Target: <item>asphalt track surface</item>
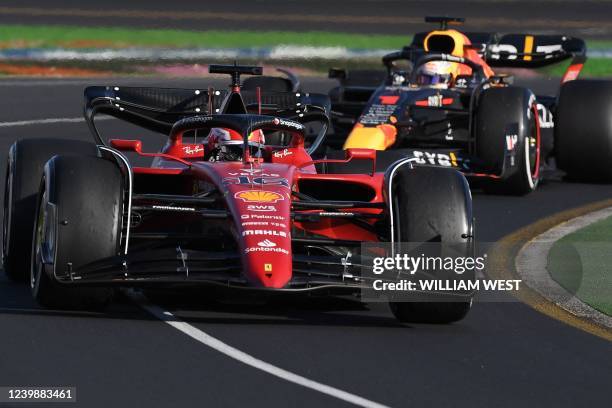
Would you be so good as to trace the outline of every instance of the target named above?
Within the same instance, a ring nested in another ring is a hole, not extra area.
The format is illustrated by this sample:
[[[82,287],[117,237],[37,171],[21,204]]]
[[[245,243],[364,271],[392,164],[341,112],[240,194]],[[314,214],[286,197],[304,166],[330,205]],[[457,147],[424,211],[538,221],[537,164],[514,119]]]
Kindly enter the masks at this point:
[[[430,0],[413,1],[407,0],[240,0],[218,1],[184,0],[135,0],[127,2],[123,0],[85,1],[61,0],[3,0],[0,4],[0,23],[35,24],[60,24],[94,26],[163,27],[179,28],[194,30],[215,29],[236,30],[240,29],[308,31],[319,30],[364,33],[408,34],[431,28],[423,23],[423,15],[445,15],[465,17],[469,20],[465,30],[480,30],[505,32],[558,33],[591,37],[608,37],[612,35],[612,2],[603,0],[593,1],[563,0],[474,0],[470,1]]]
[[[186,300],[175,300],[162,305],[184,321],[222,341],[264,361],[316,381],[391,407],[490,407],[560,407],[609,405],[612,364],[612,344],[541,314],[518,302],[477,303],[464,321],[448,326],[419,325],[399,326],[385,305],[362,306],[347,300],[280,300],[267,305],[216,304],[192,297]],[[0,386],[39,386],[68,385],[77,387],[78,407],[192,407],[350,406],[345,402],[248,367],[196,341],[145,312],[126,298],[117,300],[106,313],[71,313],[40,309],[32,300],[27,287],[10,283],[0,277]],[[563,210],[611,197],[612,190],[609,186],[550,181],[525,198],[474,195],[479,240],[492,242],[521,227]],[[0,123],[48,118],[78,117],[81,113],[82,89],[87,83],[152,83],[148,80],[106,81],[9,80],[0,81]],[[53,136],[90,140],[85,123],[59,123],[55,124],[0,127],[1,180],[4,180],[4,158],[10,143],[19,138]],[[309,90],[325,90],[330,82],[316,80],[304,83]],[[110,123],[108,128],[124,137],[140,136],[121,132]]]

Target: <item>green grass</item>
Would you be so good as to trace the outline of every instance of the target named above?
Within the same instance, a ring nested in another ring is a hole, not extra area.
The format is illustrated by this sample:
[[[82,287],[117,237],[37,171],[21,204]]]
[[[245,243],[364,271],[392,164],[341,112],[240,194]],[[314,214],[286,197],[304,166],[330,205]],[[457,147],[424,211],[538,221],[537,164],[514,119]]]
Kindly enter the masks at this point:
[[[612,59],[598,58],[588,58],[580,74],[581,77],[609,77],[612,73]],[[550,76],[558,77],[563,75],[567,67],[570,64],[569,60],[552,66],[546,67],[541,69],[541,72],[545,73]]]
[[[607,315],[612,316],[612,217],[603,220],[568,235],[555,243],[549,252],[547,268],[552,278],[571,293],[575,294],[581,300]]]
[[[304,32],[278,31],[224,31],[218,30],[196,31],[165,29],[139,29],[112,27],[80,27],[56,25],[0,25],[0,48],[64,47],[85,48],[128,47],[127,46],[185,48],[193,47],[224,48],[270,47],[280,45],[317,46],[342,46],[352,48],[375,49],[398,49],[410,42],[413,34],[399,35],[389,35],[337,33],[320,31]],[[599,77],[612,75],[612,59],[594,58],[587,61],[582,73],[583,77]],[[551,76],[561,76],[569,63],[563,63],[540,69],[543,74]],[[592,49],[612,48],[612,40],[588,40],[588,47]],[[379,66],[381,62],[377,59],[372,61],[373,65]],[[364,61],[359,62],[362,66]]]
[[[413,34],[399,35],[359,34],[318,31],[304,32],[280,31],[228,31],[216,30],[196,31],[169,29],[138,29],[114,27],[86,27],[55,25],[22,25],[0,24],[0,43],[26,44],[26,46],[53,47],[84,41],[106,43],[116,46],[202,47],[262,47],[283,44],[314,46],[344,46],[352,48],[388,48],[393,49],[402,47],[410,42]],[[612,48],[612,40],[587,40],[588,47],[593,49]]]
[[[411,35],[402,36],[394,35],[371,35],[336,33],[316,31],[308,32],[266,31],[221,31],[217,30],[195,31],[164,29],[135,29],[111,27],[97,27],[93,28],[64,26],[0,25],[0,42],[5,46],[12,44],[25,46],[46,47],[66,46],[72,43],[78,45],[79,42],[98,42],[102,46],[204,47],[212,48],[235,47],[263,47],[285,44],[309,46],[344,46],[354,48],[383,48],[396,49],[406,45],[411,39]]]
[[[588,40],[586,41],[587,45],[587,49],[607,49],[612,48],[612,40]]]

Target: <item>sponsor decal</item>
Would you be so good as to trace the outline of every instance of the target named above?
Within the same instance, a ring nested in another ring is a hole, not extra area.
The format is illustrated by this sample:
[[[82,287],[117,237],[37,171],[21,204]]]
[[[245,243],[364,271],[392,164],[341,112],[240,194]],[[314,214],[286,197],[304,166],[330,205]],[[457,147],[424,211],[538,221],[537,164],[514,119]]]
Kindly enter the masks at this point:
[[[289,183],[286,178],[278,177],[268,177],[263,175],[259,175],[254,177],[247,175],[241,175],[233,177],[227,177],[223,179],[223,184],[249,185],[268,186],[281,186],[289,188]]]
[[[276,212],[277,208],[275,206],[271,205],[258,205],[252,204],[254,205],[248,205],[247,207],[247,211],[264,212]]]
[[[453,167],[457,167],[457,158],[455,154],[456,153],[450,152],[449,155],[451,160],[451,164]]]
[[[286,238],[288,234],[284,231],[268,230],[244,230],[242,233],[242,237],[258,235],[267,236],[274,236]]]
[[[444,98],[443,95],[437,94],[439,95],[434,95],[430,96],[425,100],[420,100],[415,102],[416,107],[417,106],[440,107],[445,105],[449,105],[453,103],[453,98]]]
[[[273,155],[276,158],[283,158],[288,156],[293,155],[293,152],[289,151],[289,149],[282,149],[284,150],[274,152]]]
[[[297,122],[286,120],[285,119],[275,118],[272,122],[276,125],[281,125],[293,128],[298,130],[302,130],[304,127],[303,125]]]
[[[543,105],[537,102],[536,107],[538,112],[539,118],[539,124],[541,129],[554,128],[554,119],[552,113]]]
[[[449,105],[453,103],[453,98],[444,98],[443,95],[436,95],[428,96],[427,100],[420,100],[415,102],[416,107],[417,106],[440,107],[445,105]]]
[[[490,56],[492,59],[499,60],[502,56],[508,60],[516,60],[518,56],[518,50],[516,46],[512,44],[496,44],[489,47]],[[552,58],[554,53],[562,50],[563,46],[560,44],[552,44],[548,45],[540,45],[535,47],[535,53],[540,54],[545,54],[544,59]],[[527,61],[532,59],[533,45],[533,36],[525,36],[525,54],[522,58]]]
[[[183,152],[187,155],[197,155],[204,152],[204,148],[200,145],[187,145],[183,146]]]
[[[194,212],[197,210],[195,208],[187,207],[164,206],[162,205],[153,205],[152,208],[155,209],[162,210],[175,211]]]
[[[453,131],[450,121],[449,123],[448,121],[447,126],[447,133],[445,136],[445,140],[454,140]]]
[[[283,196],[279,193],[270,191],[252,190],[244,190],[236,193],[234,197],[241,200],[245,202],[273,203],[284,200]]]
[[[518,135],[514,134],[512,135],[506,135],[506,147],[508,151],[511,151],[515,149],[518,139]]]
[[[286,224],[277,222],[269,221],[247,221],[240,224],[244,227],[255,226],[265,226],[263,227],[271,226],[279,228],[286,228]]]
[[[456,162],[456,157],[453,161],[450,155],[442,153],[436,153],[426,152],[415,150],[412,155],[417,159],[417,164],[428,164],[441,166],[448,167],[452,167],[454,162]]]
[[[242,222],[242,224],[240,224],[244,227],[251,226],[268,226],[270,223],[267,221],[248,221],[246,222]]]
[[[258,214],[241,214],[241,219],[245,220],[247,219],[270,220],[285,221],[285,218],[281,216],[272,215]]]
[[[583,66],[583,64],[573,64],[568,67],[564,76],[562,80],[563,83],[577,79]]]
[[[270,248],[278,246],[273,241],[266,239],[262,241],[260,241],[257,245],[260,247],[266,247]]]
[[[256,175],[254,174],[261,175],[271,175],[269,174],[263,174],[263,170],[260,168],[252,168],[250,169],[241,169],[240,172],[229,172],[228,174],[235,176],[238,175]],[[278,174],[274,174],[274,176],[278,176]]]
[[[367,125],[374,125],[384,123],[388,120],[390,116],[394,113],[396,109],[396,105],[390,105],[380,104],[374,103],[369,107],[367,112],[360,116],[359,123]]]
[[[258,252],[277,253],[288,255],[289,251],[283,248],[275,247],[249,247],[244,250],[244,253],[247,254],[253,252]]]
[[[460,88],[467,88],[468,85],[467,80],[466,78],[458,78],[456,82],[455,87]]]

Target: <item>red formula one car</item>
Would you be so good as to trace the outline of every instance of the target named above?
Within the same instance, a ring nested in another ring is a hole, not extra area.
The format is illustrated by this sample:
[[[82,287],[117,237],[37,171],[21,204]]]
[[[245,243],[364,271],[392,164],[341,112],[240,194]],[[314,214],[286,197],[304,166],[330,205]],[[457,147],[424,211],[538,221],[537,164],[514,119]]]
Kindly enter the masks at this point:
[[[413,167],[408,159],[397,162],[385,173],[355,174],[330,174],[321,171],[326,163],[312,159],[305,145],[305,123],[318,122],[320,130],[311,148],[321,142],[327,127],[327,96],[286,92],[240,92],[240,74],[261,74],[261,67],[211,66],[211,72],[232,74],[231,91],[114,87],[87,87],[85,116],[97,143],[76,142],[58,139],[29,139],[16,142],[9,152],[4,212],[3,261],[8,277],[30,281],[33,295],[41,304],[53,307],[101,307],[109,301],[115,286],[208,286],[267,292],[358,292],[369,284],[363,275],[360,249],[362,242],[452,242],[470,252],[473,238],[471,199],[465,177],[455,170],[432,167]],[[451,322],[461,319],[470,309],[473,292],[439,294],[439,302],[392,302],[392,310],[401,321]],[[167,143],[159,153],[144,153],[141,140],[102,139],[95,125],[95,115],[102,112],[168,135]],[[375,169],[375,151],[350,148],[336,166],[354,161],[369,161]],[[127,156],[153,158],[151,166],[136,167]]]

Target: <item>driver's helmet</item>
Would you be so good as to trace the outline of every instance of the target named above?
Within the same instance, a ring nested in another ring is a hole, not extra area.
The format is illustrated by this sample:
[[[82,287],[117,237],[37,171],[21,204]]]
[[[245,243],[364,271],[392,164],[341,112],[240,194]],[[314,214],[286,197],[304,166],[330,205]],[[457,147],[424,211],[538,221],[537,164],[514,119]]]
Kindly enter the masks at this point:
[[[446,61],[430,61],[420,66],[417,70],[417,84],[424,86],[430,86],[445,89],[450,87],[459,68],[457,63]]]
[[[234,130],[225,128],[212,128],[209,133],[208,138],[208,151],[213,152],[218,152],[219,159],[231,161],[240,160],[242,159],[242,150],[244,141],[240,133]],[[261,129],[253,131],[249,136],[248,141],[252,154],[261,149],[265,143],[265,137]]]

